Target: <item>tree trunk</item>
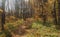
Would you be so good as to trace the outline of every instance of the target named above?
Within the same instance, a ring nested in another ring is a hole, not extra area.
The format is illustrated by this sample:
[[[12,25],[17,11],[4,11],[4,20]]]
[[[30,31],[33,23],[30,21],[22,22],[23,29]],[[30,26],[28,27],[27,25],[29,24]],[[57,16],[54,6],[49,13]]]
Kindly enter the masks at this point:
[[[60,25],[60,0],[58,0],[58,25]]]
[[[54,19],[54,24],[57,25],[57,21],[56,10],[56,0],[54,3],[53,15]]]
[[[4,30],[5,18],[5,12],[4,8],[5,4],[5,0],[3,0],[2,3],[2,11],[3,9],[1,21],[2,30]]]
[[[16,12],[15,13],[15,17],[18,18],[19,16],[19,5],[17,0],[16,1],[15,8]]]

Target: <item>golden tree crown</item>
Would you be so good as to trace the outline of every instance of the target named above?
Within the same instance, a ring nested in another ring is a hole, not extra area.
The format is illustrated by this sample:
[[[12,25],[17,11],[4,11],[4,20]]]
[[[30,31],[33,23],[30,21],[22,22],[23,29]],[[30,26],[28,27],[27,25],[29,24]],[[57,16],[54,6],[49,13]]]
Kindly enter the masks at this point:
[[[2,8],[1,10],[0,8],[0,13],[3,12]]]

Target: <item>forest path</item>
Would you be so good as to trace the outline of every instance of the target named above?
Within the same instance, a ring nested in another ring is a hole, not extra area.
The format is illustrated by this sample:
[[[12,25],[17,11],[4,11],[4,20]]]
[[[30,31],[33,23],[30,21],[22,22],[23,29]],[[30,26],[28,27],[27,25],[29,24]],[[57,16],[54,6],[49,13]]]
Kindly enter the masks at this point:
[[[17,30],[16,30],[12,33],[12,37],[27,37],[27,34],[31,33],[33,30],[29,28],[31,28],[31,25],[33,21],[31,18],[30,20],[28,19],[29,20],[25,21],[20,25],[19,25]]]
[[[13,33],[12,32],[12,37],[28,37],[28,34],[32,32],[34,30],[30,29],[26,29],[26,33],[21,35],[17,34],[16,35]]]

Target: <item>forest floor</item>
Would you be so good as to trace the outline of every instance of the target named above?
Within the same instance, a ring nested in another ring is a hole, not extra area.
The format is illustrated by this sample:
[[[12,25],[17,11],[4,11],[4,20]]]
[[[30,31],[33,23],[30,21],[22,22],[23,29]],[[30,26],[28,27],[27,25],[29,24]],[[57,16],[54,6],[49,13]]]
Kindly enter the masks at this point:
[[[44,26],[42,22],[37,20],[37,21],[26,20],[28,21],[19,20],[17,21],[9,23],[6,23],[5,28],[6,30],[10,32],[10,33],[6,33],[9,34],[9,35],[7,35],[8,37],[10,34],[11,33],[12,35],[12,37],[60,37],[60,30],[59,30],[55,27],[57,26],[47,22]],[[6,35],[4,33],[2,35],[0,32],[0,37],[5,37]]]

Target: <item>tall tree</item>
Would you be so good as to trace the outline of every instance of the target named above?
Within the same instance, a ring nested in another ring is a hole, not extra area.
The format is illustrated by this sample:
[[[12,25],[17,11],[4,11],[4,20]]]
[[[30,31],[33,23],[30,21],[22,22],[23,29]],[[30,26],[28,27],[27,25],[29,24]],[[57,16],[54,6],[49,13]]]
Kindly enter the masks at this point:
[[[19,3],[18,5],[19,0],[16,0],[15,3],[15,11],[16,9],[15,15],[18,19],[19,16]]]
[[[57,24],[57,18],[56,14],[57,16],[56,9],[56,0],[54,2],[53,14],[54,20],[54,24],[58,25]]]
[[[42,13],[43,25],[46,25],[46,21],[47,17],[45,8],[43,7],[45,7],[45,3],[47,3],[47,0],[42,0]]]
[[[60,25],[60,0],[58,0],[58,25]]]
[[[2,11],[3,9],[1,21],[2,30],[4,30],[5,18],[5,0],[2,0]]]

